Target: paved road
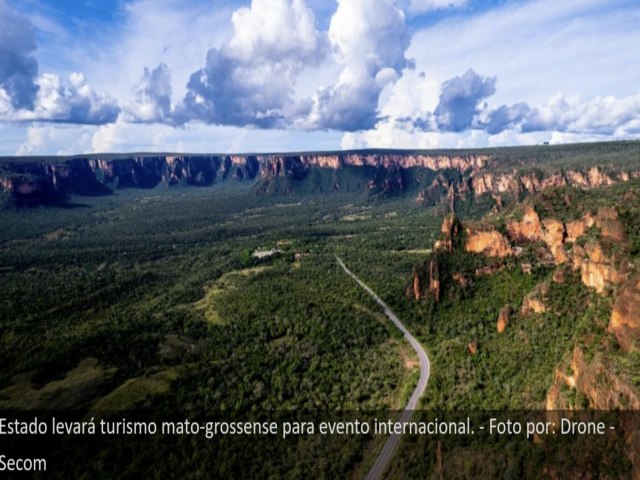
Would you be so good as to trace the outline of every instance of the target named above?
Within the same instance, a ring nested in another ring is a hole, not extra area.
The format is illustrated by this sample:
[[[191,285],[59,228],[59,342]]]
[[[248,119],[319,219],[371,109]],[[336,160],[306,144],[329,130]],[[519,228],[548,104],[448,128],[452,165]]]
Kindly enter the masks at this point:
[[[379,296],[349,270],[342,260],[336,256],[336,260],[342,269],[373,297],[383,310],[385,314],[396,326],[403,334],[405,339],[409,342],[418,355],[420,363],[420,376],[416,387],[405,407],[397,422],[406,423],[410,418],[417,405],[419,399],[423,393],[426,387],[430,373],[430,363],[427,355],[425,351],[418,341],[411,335],[404,325],[385,303],[381,300]],[[393,433],[385,443],[379,455],[371,469],[366,476],[366,480],[376,480],[381,478],[396,448],[399,441],[399,435]]]

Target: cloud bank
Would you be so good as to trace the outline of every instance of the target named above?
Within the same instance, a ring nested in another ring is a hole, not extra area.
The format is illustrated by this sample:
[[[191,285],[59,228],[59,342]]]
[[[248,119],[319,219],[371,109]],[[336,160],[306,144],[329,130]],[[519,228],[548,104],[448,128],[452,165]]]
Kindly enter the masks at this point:
[[[233,131],[234,142],[249,141],[258,133],[279,138],[344,137],[344,146],[463,146],[589,138],[627,138],[640,136],[640,91],[629,86],[635,67],[599,70],[620,80],[579,94],[571,83],[562,83],[586,56],[587,44],[603,63],[630,54],[609,46],[636,45],[639,38],[635,32],[633,18],[640,20],[640,9],[622,1],[611,9],[604,0],[571,0],[554,9],[552,0],[535,0],[497,5],[476,13],[476,5],[466,0],[338,0],[331,12],[305,0],[254,0],[240,8],[225,2],[213,17],[208,6],[192,5],[182,21],[193,23],[196,10],[209,9],[204,24],[212,24],[210,41],[201,39],[208,26],[198,23],[199,43],[189,51],[189,61],[176,61],[181,46],[172,44],[176,37],[165,34],[172,25],[159,13],[141,34],[122,36],[137,44],[136,54],[121,63],[124,78],[110,82],[104,60],[96,72],[87,60],[56,74],[50,63],[41,73],[34,30],[42,20],[16,11],[3,0],[0,4],[0,95],[0,122],[13,125],[31,123],[23,151],[40,151],[43,145],[70,137],[68,131],[57,136],[42,125],[94,125],[91,141],[85,140],[90,149],[125,149],[134,142],[128,132],[160,132],[146,143],[158,147],[169,130],[185,136],[195,131]],[[140,19],[159,9],[177,15],[183,5],[172,1],[135,0],[122,8],[128,28],[137,32]],[[548,85],[540,81],[541,74],[530,66],[544,64],[556,74]],[[117,99],[92,87],[87,78],[109,91],[117,90]],[[122,57],[123,44],[115,42],[115,51]],[[179,33],[180,42],[189,42],[190,35]],[[147,58],[142,54],[153,46],[154,54]],[[587,42],[595,34],[604,41]],[[606,33],[596,31],[601,21]],[[611,28],[622,24],[624,33]],[[549,67],[546,58],[558,59]],[[151,39],[154,30],[163,32]]]
[[[460,132],[471,128],[475,117],[479,112],[479,105],[481,101],[495,94],[496,77],[485,78],[470,69],[461,76],[452,78],[444,83],[441,90],[439,102],[434,112],[435,121],[438,128],[442,131]]]
[[[339,0],[337,10],[332,17],[328,34],[338,63],[344,66],[337,83],[331,86],[319,89],[313,99],[313,107],[305,126],[312,128],[352,131],[372,128],[378,119],[378,100],[383,89],[402,75],[402,70],[413,65],[404,55],[410,43],[410,34],[405,22],[405,16],[392,0]],[[354,19],[359,19],[355,26]]]
[[[486,101],[496,93],[497,77],[485,77],[470,69],[463,74],[445,81],[441,87],[436,108],[432,111],[413,112],[413,115],[391,119],[387,118],[377,125],[393,122],[398,128],[408,131],[455,133],[477,130],[482,131],[489,135],[497,135],[509,129],[521,133],[542,132],[546,131],[576,134],[611,135],[624,136],[638,134],[640,125],[640,94],[620,98],[611,96],[605,97],[598,97],[588,100],[578,96],[569,97],[561,93],[552,97],[546,105],[530,106],[525,101],[511,105],[490,106]]]
[[[171,97],[172,93],[171,80],[171,73],[167,64],[161,63],[155,69],[151,70],[145,67],[143,74],[135,88],[135,100],[125,106],[125,112],[130,117],[133,122],[150,123],[156,122],[161,123],[169,120],[172,113]]]
[[[459,8],[465,6],[468,2],[468,0],[410,0],[408,3],[407,9],[410,14],[420,14],[432,11],[453,8]]]
[[[175,119],[179,123],[195,120],[222,125],[242,126],[251,125],[267,128],[279,127],[288,119],[300,115],[309,106],[297,102],[293,96],[293,88],[304,66],[320,62],[326,52],[326,38],[317,30],[315,17],[312,10],[301,0],[253,0],[250,7],[238,9],[232,16],[234,32],[230,40],[219,49],[213,48],[207,52],[205,67],[192,74],[189,80],[185,97],[176,108]]]
[[[35,38],[31,22],[27,19],[15,13],[4,1],[0,0],[0,23],[2,27],[0,31],[0,86],[12,109],[33,109],[38,89],[36,78],[38,74],[38,63],[33,53],[36,49]]]
[[[88,84],[83,74],[74,72],[70,75],[66,86],[57,74],[47,73],[38,76],[39,65],[34,55],[36,48],[35,36],[31,22],[14,11],[5,3],[0,0],[0,24],[4,25],[0,32],[0,118],[11,121],[46,121],[79,124],[103,124],[115,121],[120,113],[120,108],[115,99],[95,92]]]

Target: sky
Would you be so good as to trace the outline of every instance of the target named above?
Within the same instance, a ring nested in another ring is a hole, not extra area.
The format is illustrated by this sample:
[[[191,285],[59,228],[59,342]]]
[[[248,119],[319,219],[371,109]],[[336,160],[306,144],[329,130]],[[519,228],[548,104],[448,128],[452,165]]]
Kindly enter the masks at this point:
[[[631,0],[207,0],[0,0],[0,155],[24,155],[156,151],[201,153],[310,151],[361,148],[456,148],[577,142],[640,138],[640,1]]]

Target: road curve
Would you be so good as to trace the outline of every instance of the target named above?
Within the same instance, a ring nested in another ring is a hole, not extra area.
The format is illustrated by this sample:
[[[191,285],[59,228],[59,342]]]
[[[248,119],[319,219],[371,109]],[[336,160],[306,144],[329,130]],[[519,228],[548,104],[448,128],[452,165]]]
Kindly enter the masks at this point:
[[[425,351],[418,341],[413,337],[404,325],[385,303],[381,300],[379,296],[349,270],[342,260],[336,255],[336,259],[341,268],[361,286],[365,290],[369,293],[383,310],[385,314],[396,326],[403,334],[405,339],[409,342],[418,355],[420,363],[420,376],[416,387],[408,401],[397,422],[402,423],[406,423],[410,418],[417,405],[419,399],[423,393],[426,387],[430,373],[430,363],[427,355]],[[399,434],[392,434],[386,441],[377,459],[365,478],[367,480],[377,480],[381,478],[396,448],[399,441]]]

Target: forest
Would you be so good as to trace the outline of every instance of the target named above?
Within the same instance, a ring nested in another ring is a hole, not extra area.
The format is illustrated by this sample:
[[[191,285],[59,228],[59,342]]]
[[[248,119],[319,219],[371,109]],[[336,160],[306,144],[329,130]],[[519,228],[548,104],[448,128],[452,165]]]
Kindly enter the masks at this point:
[[[416,383],[418,371],[415,355],[372,299],[336,265],[336,254],[386,301],[427,349],[434,368],[421,407],[430,411],[474,411],[542,409],[557,366],[587,331],[601,339],[587,344],[587,355],[595,355],[610,335],[605,331],[612,300],[587,290],[573,273],[551,293],[551,310],[499,335],[494,326],[502,306],[519,300],[553,272],[544,265],[527,274],[507,260],[497,274],[475,278],[472,288],[452,289],[437,306],[431,301],[414,301],[406,294],[415,268],[429,259],[449,206],[446,201],[428,208],[408,196],[387,197],[361,193],[257,195],[250,185],[235,184],[201,188],[122,189],[106,197],[74,197],[66,208],[42,207],[3,210],[0,214],[0,404],[1,410],[71,412],[81,416],[93,414],[163,417],[262,418],[266,416],[360,414],[367,418],[401,409]],[[130,476],[145,471],[152,462],[155,477],[178,471],[283,475],[303,479],[311,470],[324,479],[363,474],[379,439],[338,436],[324,443],[311,436],[287,442],[252,441],[249,445],[220,438],[208,443],[191,438],[149,440],[152,446],[131,461],[128,440],[115,444],[102,439],[100,459],[86,463],[86,474]],[[593,192],[562,188],[536,197],[549,214],[568,215],[560,200],[570,193],[578,204],[595,211],[599,205],[615,205],[624,219],[633,257],[640,253],[638,202],[624,202],[625,194],[639,187],[634,181]],[[418,445],[430,453],[416,459],[416,446],[409,441],[401,447],[394,473],[424,474],[435,471],[434,445]],[[72,440],[58,451],[60,479],[99,447]],[[467,253],[444,259],[446,271],[471,273],[488,261]],[[493,204],[464,204],[458,213],[463,221],[478,221]],[[638,352],[622,357],[619,368],[637,372]],[[469,355],[468,342],[477,342],[478,355]],[[536,456],[525,465],[541,466]],[[640,388],[638,373],[629,380]]]

